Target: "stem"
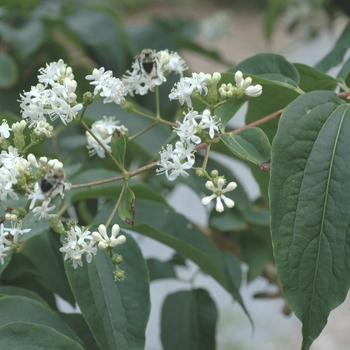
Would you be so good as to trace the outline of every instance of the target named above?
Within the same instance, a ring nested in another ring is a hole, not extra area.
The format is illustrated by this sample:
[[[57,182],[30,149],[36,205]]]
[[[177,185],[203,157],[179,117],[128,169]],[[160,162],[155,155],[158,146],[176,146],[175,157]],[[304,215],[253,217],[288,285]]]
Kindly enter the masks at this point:
[[[159,92],[159,88],[157,85],[155,88],[155,92],[156,108],[156,118],[159,122],[161,120],[160,111],[160,105]]]
[[[124,179],[124,175],[120,175],[118,176],[102,180],[98,180],[86,183],[73,185],[72,184],[71,189],[75,189],[87,187],[90,187],[106,183],[108,183]],[[158,160],[154,162],[147,165],[127,173],[128,178],[130,178],[150,169],[156,167],[158,164]]]
[[[176,123],[171,122],[163,119],[159,117],[154,117],[150,115],[140,111],[136,109],[134,109],[133,112],[141,116],[143,116],[156,122],[157,123],[161,123],[172,126],[176,126]]]
[[[130,137],[129,138],[128,140],[130,141],[138,137],[146,132],[155,126],[156,126],[156,123],[155,123],[153,124],[152,124],[147,127],[143,130],[142,130],[139,132]]]
[[[97,137],[82,119],[80,122],[85,129],[85,130],[89,132],[89,133],[98,143],[104,150],[109,157],[113,162],[120,170],[123,174],[125,171],[125,170],[107,149],[105,146]]]
[[[285,108],[283,108],[258,120],[246,125],[242,127],[232,131],[228,133],[222,134],[225,135],[233,135],[237,134],[246,129],[254,127],[260,125],[269,121],[277,117],[278,117],[283,113],[284,109]]]
[[[346,99],[349,98],[350,94],[350,91],[345,91],[347,92],[342,92],[337,94],[338,97],[342,99]],[[343,86],[342,85],[343,90],[345,90]]]
[[[127,184],[126,180],[123,184],[120,195],[119,196],[118,200],[110,215],[105,224],[106,229],[107,228],[111,222],[117,210],[123,196],[125,189],[127,185]]]
[[[204,158],[202,166],[202,170],[203,169],[205,170],[207,166],[207,164],[209,157],[210,150],[211,144],[207,144],[206,147],[205,155]]]
[[[81,184],[71,185],[71,189],[75,189],[87,187],[90,187],[102,184],[120,180],[124,179],[124,175],[120,175],[118,176],[101,180],[98,180],[86,183]]]

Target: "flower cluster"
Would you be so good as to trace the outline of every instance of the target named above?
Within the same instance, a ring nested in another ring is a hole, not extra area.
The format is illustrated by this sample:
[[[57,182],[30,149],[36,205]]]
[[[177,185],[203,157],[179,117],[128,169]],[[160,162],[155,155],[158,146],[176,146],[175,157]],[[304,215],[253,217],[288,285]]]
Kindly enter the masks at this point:
[[[98,243],[98,249],[106,249],[109,247],[113,248],[126,242],[126,237],[123,235],[116,237],[120,231],[119,225],[115,224],[112,228],[111,238],[108,237],[105,225],[100,225],[97,231],[92,232],[84,228],[82,228],[76,225],[71,226],[67,236],[64,241],[63,245],[60,249],[61,252],[65,253],[64,260],[68,260],[72,262],[74,269],[79,266],[83,266],[82,255],[86,253],[86,260],[89,264],[92,260],[92,256],[97,254],[97,247],[94,246]]]
[[[166,81],[166,76],[171,72],[177,73],[182,76],[183,72],[188,68],[183,59],[175,52],[170,52],[167,50],[162,50],[157,52],[150,49],[145,49],[136,58],[132,65],[132,71],[127,71],[122,80],[124,84],[126,93],[132,96],[135,94],[144,95],[148,93],[148,91],[154,91],[155,87],[160,85]]]
[[[208,75],[210,78],[210,75],[205,74],[203,72],[199,73],[192,73],[192,77],[187,77],[181,78],[179,82],[177,82],[169,95],[169,100],[179,100],[180,105],[182,105],[186,102],[187,106],[192,109],[192,103],[191,96],[195,93],[199,93],[197,94],[201,95],[203,91],[205,96],[208,92],[207,81]]]
[[[104,116],[102,120],[98,120],[92,124],[91,131],[100,142],[100,143],[94,138],[90,132],[86,131],[87,143],[87,147],[89,151],[89,155],[92,156],[96,154],[101,158],[105,158],[105,149],[111,152],[111,148],[109,144],[112,138],[113,133],[117,130],[124,134],[128,134],[128,130],[122,125],[117,127],[118,121],[114,121],[115,117],[110,117]],[[102,143],[104,147],[101,146]]]
[[[3,150],[0,155],[0,200],[4,202],[7,201],[8,196],[15,200],[19,198],[16,191],[23,186],[21,179],[26,174],[29,169],[30,165],[28,161],[19,155],[18,150],[10,145],[7,151]],[[13,188],[16,187],[16,189]]]
[[[177,121],[178,127],[175,127],[174,130],[180,138],[180,141],[176,142],[174,151],[172,145],[169,145],[160,152],[160,161],[159,163],[160,169],[156,169],[158,174],[165,174],[168,180],[173,181],[179,176],[185,177],[189,177],[189,174],[185,171],[192,168],[195,162],[195,145],[201,143],[203,138],[205,138],[207,134],[203,132],[208,130],[209,137],[214,139],[214,133],[219,131],[217,124],[218,122],[217,118],[211,116],[210,110],[205,110],[202,115],[191,109],[184,117],[183,122]]]
[[[21,229],[21,224],[20,222],[12,221],[11,224],[11,228],[5,227],[3,223],[0,224],[0,261],[3,266],[4,262],[4,258],[8,255],[10,251],[17,251],[18,249],[18,240],[19,236],[31,231],[31,229]]]
[[[56,62],[52,62],[39,70],[38,80],[39,82],[36,86],[32,86],[30,92],[22,92],[20,103],[22,117],[29,123],[29,127],[34,127],[40,124],[47,122],[48,118],[52,121],[59,117],[65,125],[73,120],[79,111],[82,109],[83,105],[76,102],[77,97],[75,93],[77,85],[71,67],[67,67],[63,60]]]
[[[126,94],[124,85],[122,81],[118,78],[114,77],[111,70],[105,71],[104,66],[99,69],[94,69],[91,75],[86,75],[86,80],[91,80],[90,84],[95,86],[93,94],[95,96],[99,95],[99,96],[104,97],[103,103],[113,103],[120,104],[124,99],[125,94]]]
[[[237,98],[238,99],[242,98],[245,95],[251,97],[257,97],[261,95],[262,91],[262,86],[259,84],[253,86],[251,85],[252,81],[252,77],[243,78],[243,73],[238,70],[235,74],[235,78],[236,86],[233,86],[231,83],[227,84],[222,84],[219,89],[219,92],[222,98],[227,99]]]

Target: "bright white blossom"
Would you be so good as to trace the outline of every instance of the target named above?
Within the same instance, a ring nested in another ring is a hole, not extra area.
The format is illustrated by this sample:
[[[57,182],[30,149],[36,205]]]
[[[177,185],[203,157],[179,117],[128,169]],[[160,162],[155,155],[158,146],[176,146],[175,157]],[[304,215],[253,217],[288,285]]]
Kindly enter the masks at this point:
[[[10,234],[12,237],[13,242],[17,242],[19,236],[29,232],[32,230],[30,229],[22,229],[22,225],[21,222],[19,222],[11,221],[11,228],[4,228],[4,231]]]
[[[167,147],[163,149],[160,153],[161,160],[159,162],[160,169],[155,170],[159,175],[164,173],[169,181],[174,181],[179,175],[186,178],[190,176],[185,170],[191,169],[193,167],[195,160],[194,153],[185,154],[184,149],[186,152],[186,148],[183,144],[180,148],[176,148],[173,152],[172,145],[167,145]]]
[[[113,74],[111,70],[105,71],[104,67],[102,67],[98,70],[94,69],[91,75],[87,75],[86,78],[87,80],[91,80],[90,84],[95,86],[93,94],[95,95],[99,95],[104,98],[103,103],[114,103],[119,104],[124,100],[125,92],[125,88],[123,82],[119,78],[113,77]]]
[[[92,260],[92,255],[96,255],[97,251],[97,247],[94,247],[95,242],[92,236],[90,231],[83,229],[78,226],[71,227],[67,237],[64,241],[63,246],[59,250],[64,253],[65,253],[64,260],[68,260],[72,262],[73,266],[75,269],[79,266],[83,266],[82,259],[82,255],[86,253],[86,259],[89,264]]]
[[[50,215],[49,213],[53,210],[55,209],[55,205],[49,206],[51,202],[51,198],[45,198],[42,202],[40,206],[36,206],[36,207],[32,209],[32,211],[34,215],[35,216],[39,215],[39,216],[38,220],[45,219],[49,219]]]
[[[4,118],[0,127],[0,140],[1,142],[4,138],[5,139],[9,138],[11,129],[8,124],[6,120]]]
[[[260,84],[254,85],[256,86],[251,86],[252,81],[252,77],[248,77],[245,79],[243,78],[243,74],[242,72],[238,70],[235,74],[235,79],[237,88],[244,90],[244,92],[247,96],[256,97],[260,96],[262,92],[262,87]]]
[[[205,96],[208,92],[208,89],[206,81],[206,75],[202,72],[198,74],[196,73],[192,73],[192,77],[181,78],[179,82],[177,82],[171,91],[169,95],[169,100],[179,100],[180,105],[182,105],[186,102],[187,106],[192,109],[192,104],[191,95],[195,92],[202,94],[203,91]]]
[[[29,167],[29,162],[21,156],[20,157],[17,149],[11,146],[10,145],[7,151],[3,150],[0,155],[0,201],[7,201],[8,195],[13,199],[17,200],[18,196],[13,189],[13,185],[17,185],[18,179],[22,177],[27,171]]]
[[[107,230],[105,226],[106,225],[101,224],[98,228],[98,232],[94,231],[92,234],[92,236],[97,243],[98,241],[98,248],[102,250],[108,248],[106,247],[110,247],[114,248],[118,245],[123,244],[126,242],[126,238],[123,234],[117,237],[120,231],[120,228],[118,224],[113,225],[112,228],[111,233],[111,237],[109,238],[107,234]]]
[[[40,123],[45,122],[49,119],[52,121],[59,117],[64,125],[72,121],[83,106],[81,103],[77,103],[75,91],[77,86],[71,67],[67,67],[62,59],[57,62],[52,62],[44,68],[38,69],[41,74],[37,76],[39,82],[36,86],[32,86],[30,92],[24,92],[19,96],[21,97],[20,104],[22,116],[29,124],[29,127],[35,127]]]
[[[11,250],[11,240],[10,242],[7,238],[8,233],[5,230],[4,225],[2,222],[0,225],[0,261],[3,266],[4,262],[4,258],[7,257],[7,256]]]
[[[209,204],[212,200],[216,198],[216,204],[215,208],[217,212],[222,212],[224,211],[224,207],[222,203],[223,200],[225,204],[228,208],[232,208],[235,204],[234,201],[224,195],[227,192],[234,190],[237,186],[236,182],[231,182],[227,185],[225,189],[223,189],[224,183],[225,185],[225,181],[222,177],[217,180],[217,186],[211,181],[207,181],[205,185],[205,187],[213,192],[213,194],[209,196],[203,198],[201,202],[204,206]]]

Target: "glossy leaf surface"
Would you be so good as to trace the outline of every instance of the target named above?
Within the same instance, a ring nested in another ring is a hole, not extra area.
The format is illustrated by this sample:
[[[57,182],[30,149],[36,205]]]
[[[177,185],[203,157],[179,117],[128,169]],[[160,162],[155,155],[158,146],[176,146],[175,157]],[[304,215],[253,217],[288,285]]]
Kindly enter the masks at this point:
[[[287,301],[292,309],[303,324],[303,350],[307,350],[320,333],[326,324],[329,313],[345,299],[350,285],[350,232],[349,228],[350,216],[350,155],[349,151],[350,115],[349,107],[333,93],[317,91],[303,95],[290,104],[282,115],[277,133],[272,146],[272,161],[270,187],[271,229],[277,268]]]

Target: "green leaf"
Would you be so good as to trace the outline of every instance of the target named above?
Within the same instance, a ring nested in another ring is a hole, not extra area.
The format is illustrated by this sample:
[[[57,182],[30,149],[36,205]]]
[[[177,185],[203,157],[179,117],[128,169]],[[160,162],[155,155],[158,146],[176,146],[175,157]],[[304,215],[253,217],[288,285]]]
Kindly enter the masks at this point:
[[[99,347],[104,350],[116,350],[143,349],[145,342],[145,332],[150,310],[149,287],[149,279],[147,267],[140,250],[133,238],[125,233],[127,239],[126,243],[115,248],[115,252],[123,255],[124,261],[118,266],[126,272],[126,278],[122,281],[114,281],[113,275],[114,267],[109,257],[105,251],[99,251],[91,263],[84,262],[84,266],[76,269],[66,263],[66,272],[73,292],[84,317],[90,328]]]
[[[120,132],[117,128],[113,133],[112,138],[110,144],[112,152],[112,153],[114,157],[122,167],[124,167],[124,163],[126,150],[126,137],[122,134]]]
[[[315,68],[321,71],[326,72],[332,68],[336,66],[341,63],[345,54],[350,46],[350,22],[349,22],[342,33],[331,52],[326,55],[321,61],[316,64]]]
[[[138,201],[138,214],[136,218],[136,224],[133,228],[133,230],[167,245],[175,250],[182,255],[190,259],[198,265],[203,271],[211,276],[239,302],[248,317],[250,317],[246,309],[238,290],[232,280],[232,276],[228,273],[227,263],[223,255],[209,238],[187,219],[167,206],[159,203],[143,200]]]
[[[18,287],[10,286],[0,286],[0,294],[6,295],[10,295],[14,296],[15,295],[30,298],[41,303],[45,305],[47,305],[47,304],[44,299],[43,299],[38,295],[30,290]]]
[[[234,100],[236,101],[226,103],[218,107],[215,111],[215,115],[219,118],[220,118],[220,125],[219,125],[221,133],[224,133],[227,124],[235,115],[238,112],[245,102],[244,98],[238,100]],[[225,79],[221,79],[223,80],[219,82],[222,84]],[[234,76],[230,74],[230,77],[233,78]],[[227,73],[225,73],[226,77]]]
[[[11,56],[4,53],[0,53],[0,88],[9,88],[13,86],[16,82],[18,78],[18,70],[17,65],[13,58]]]
[[[349,57],[343,65],[341,69],[338,73],[337,76],[337,80],[341,82],[342,83],[346,82],[348,79],[350,71],[350,59]]]
[[[228,71],[234,73],[239,70],[243,72],[246,75],[254,75],[270,81],[282,86],[287,87],[293,89],[297,88],[299,81],[299,74],[296,68],[282,56],[277,54],[266,53],[262,53],[251,57],[243,61]],[[257,83],[253,77],[253,84]]]
[[[71,314],[59,313],[59,315],[63,320],[66,323],[70,326],[83,342],[85,346],[83,347],[89,350],[100,350],[83,316],[83,315],[75,313]]]
[[[55,312],[41,303],[25,297],[17,296],[5,296],[0,299],[0,308],[2,312],[0,320],[0,327],[13,322],[27,322],[44,325],[52,328],[77,342],[81,342],[81,341],[65,322],[63,322]]]
[[[280,110],[284,108],[291,102],[300,95],[294,91],[287,88],[276,85],[263,85],[263,91],[262,95],[257,98],[252,98],[249,100],[248,109],[246,117],[246,124],[248,124],[267,116]],[[277,114],[277,117],[259,126],[265,133],[268,137],[271,142],[276,133],[277,128],[279,119]]]
[[[347,105],[333,93],[318,91],[302,95],[287,107],[280,120],[279,128],[272,146],[272,160],[270,186],[271,230],[277,269],[286,298],[291,308],[303,324],[303,350],[307,350],[320,333],[326,324],[329,313],[345,299],[350,285],[350,234],[349,230],[350,214],[350,180],[348,176],[350,169],[350,154],[348,150],[350,127],[350,112]]]
[[[231,209],[225,209],[223,213],[219,213],[215,210],[211,211],[209,219],[209,227],[213,228],[221,232],[239,231],[246,228],[246,223],[243,215],[237,208],[236,206]]]
[[[44,234],[34,237],[27,241],[22,252],[34,263],[36,269],[40,274],[40,278],[37,278],[38,281],[51,291],[59,295],[73,306],[75,306],[75,300],[71,290],[66,276],[61,252],[58,250],[62,245],[59,240],[59,235],[52,231],[46,231]]]
[[[127,184],[120,203],[118,207],[118,214],[120,218],[131,226],[135,225],[134,224],[135,216],[135,196],[133,192]]]
[[[50,327],[45,325],[40,325],[28,322],[14,322],[0,327],[0,348],[3,350],[26,349],[44,349],[67,350],[83,350],[84,348],[80,344],[61,333]]]
[[[242,272],[240,263],[237,257],[233,254],[229,252],[225,251],[223,253],[224,258],[226,262],[228,274],[231,276],[231,280],[234,285],[235,288],[239,289],[241,285],[242,281]]]
[[[337,80],[327,75],[316,69],[303,64],[298,63],[294,63],[294,65],[298,71],[300,75],[300,80],[299,87],[305,92],[316,90],[329,90],[333,91],[337,85]]]
[[[10,262],[7,267],[4,271],[2,275],[2,278],[6,280],[13,280],[22,277],[25,273],[29,274],[33,277],[34,276],[39,276],[39,274],[30,258],[21,253],[14,253]]]
[[[28,240],[32,237],[43,234],[45,231],[46,233],[50,226],[50,221],[48,220],[38,220],[38,216],[34,216],[31,212],[23,219],[22,226],[24,228],[30,228],[32,229],[28,232],[20,236],[18,240],[19,242],[23,242]]]
[[[150,276],[150,280],[152,281],[158,279],[173,278],[177,278],[176,271],[175,273],[174,265],[167,262],[163,262],[153,258],[151,259],[147,259],[147,264]]]
[[[212,350],[216,349],[215,332],[216,324],[218,316],[218,312],[216,306],[209,293],[203,289],[197,289],[189,291],[181,291],[168,295],[163,304],[161,320],[161,338],[164,350]]]
[[[223,135],[220,135],[220,138],[231,151],[235,154],[241,158],[249,161],[255,164],[260,164],[269,161],[271,157],[271,147],[268,138],[264,132],[259,128],[254,127],[243,130],[237,134],[227,136]]]
[[[6,257],[4,257],[4,264],[0,264],[0,277],[1,277],[3,272],[6,268],[10,262],[12,254],[9,251],[9,255]]]
[[[265,251],[265,244],[264,240],[254,235],[247,233],[249,232],[244,232],[239,239],[239,245],[242,256],[243,254],[244,261],[248,264],[249,268],[247,275],[247,281],[249,282],[260,275],[264,268],[267,262],[267,255]]]

